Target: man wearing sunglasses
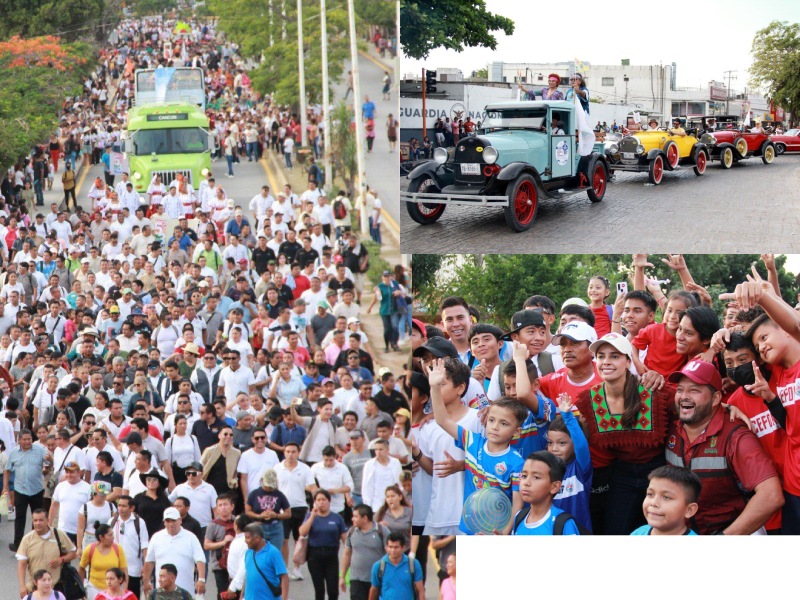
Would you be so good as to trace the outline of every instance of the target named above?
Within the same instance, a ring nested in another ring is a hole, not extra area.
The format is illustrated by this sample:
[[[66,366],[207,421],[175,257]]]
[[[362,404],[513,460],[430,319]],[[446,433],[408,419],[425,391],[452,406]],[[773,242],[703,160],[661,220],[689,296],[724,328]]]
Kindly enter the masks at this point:
[[[170,500],[174,505],[179,498],[189,499],[188,512],[199,523],[202,533],[202,539],[205,539],[205,529],[213,518],[213,508],[215,507],[218,494],[214,487],[202,479],[203,468],[201,463],[193,462],[185,470],[187,481],[176,486],[169,495]]]

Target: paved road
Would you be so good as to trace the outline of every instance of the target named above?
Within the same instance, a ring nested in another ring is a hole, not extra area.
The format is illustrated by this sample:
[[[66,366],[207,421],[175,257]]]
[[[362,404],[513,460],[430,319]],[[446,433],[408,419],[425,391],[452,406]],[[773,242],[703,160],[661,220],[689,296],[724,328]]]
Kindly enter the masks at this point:
[[[631,253],[645,250],[651,253],[675,252],[694,253],[776,252],[791,253],[800,251],[800,157],[791,155],[777,158],[772,165],[765,165],[757,158],[746,160],[724,173],[717,163],[710,163],[705,175],[697,178],[691,169],[665,173],[662,183],[657,187],[646,186],[647,176],[643,173],[618,173],[608,188],[604,201],[592,205],[584,193],[560,201],[546,200],[540,203],[537,220],[532,229],[524,233],[514,233],[506,226],[502,209],[458,206],[450,207],[436,224],[424,227],[412,222],[403,207],[401,217],[402,251],[424,253]],[[403,177],[400,185],[405,188],[409,181]]]
[[[399,172],[399,142],[394,152],[389,152],[389,148],[385,123],[389,113],[396,118],[399,112],[399,105],[395,85],[392,91],[390,101],[384,101],[381,92],[383,86],[382,81],[385,70],[375,52],[371,50],[369,55],[359,54],[359,68],[362,96],[366,95],[376,104],[376,137],[372,153],[366,154],[367,184],[378,191],[383,202],[384,209],[395,223],[399,224],[400,213],[398,188]],[[333,86],[333,96],[330,102],[335,103],[346,94],[346,78]],[[345,75],[351,68],[351,62],[347,60],[344,69]],[[387,67],[392,65],[387,58],[383,62]],[[358,104],[359,115],[363,98]],[[347,101],[354,101],[351,93]],[[388,69],[393,78],[393,69]]]

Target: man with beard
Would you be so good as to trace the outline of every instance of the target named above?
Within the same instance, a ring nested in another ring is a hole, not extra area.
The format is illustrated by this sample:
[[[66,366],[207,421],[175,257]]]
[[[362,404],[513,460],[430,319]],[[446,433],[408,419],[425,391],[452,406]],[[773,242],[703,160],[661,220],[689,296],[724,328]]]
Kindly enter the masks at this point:
[[[683,369],[669,375],[668,380],[676,385],[675,402],[679,418],[670,424],[666,453],[667,462],[675,466],[689,468],[702,479],[703,486],[698,502],[700,508],[694,518],[694,527],[699,534],[746,535],[759,531],[785,503],[780,480],[774,466],[754,434],[739,420],[731,420],[721,405],[722,378],[713,364],[693,359]],[[753,495],[747,501],[741,489]]]

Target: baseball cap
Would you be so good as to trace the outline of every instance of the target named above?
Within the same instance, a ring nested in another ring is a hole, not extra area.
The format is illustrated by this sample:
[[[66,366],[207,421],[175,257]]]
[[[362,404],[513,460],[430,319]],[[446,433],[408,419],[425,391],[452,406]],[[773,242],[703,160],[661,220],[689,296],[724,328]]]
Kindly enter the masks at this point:
[[[594,355],[602,344],[609,344],[617,350],[630,358],[632,355],[632,346],[629,340],[621,334],[612,332],[604,336],[590,345],[590,350]]]
[[[391,276],[392,274],[392,272],[388,270],[384,270],[382,273],[382,276]]]
[[[427,331],[425,324],[421,321],[417,319],[412,319],[412,328],[416,328],[424,337],[426,335]],[[348,320],[349,324],[350,320]]]
[[[430,386],[427,378],[421,373],[414,371],[411,377],[411,387],[416,387],[425,397],[430,397]]]
[[[360,323],[360,321],[358,317],[349,317],[347,321],[348,325],[351,324],[356,323]]]
[[[320,381],[320,385],[324,385],[323,386],[329,383],[334,383],[333,380],[327,377],[325,377]]]
[[[564,326],[559,334],[553,336],[552,341],[553,345],[559,345],[563,337],[570,339],[577,342],[587,341],[591,344],[597,341],[597,335],[595,329],[586,323],[581,321],[574,321]]]
[[[716,391],[720,391],[722,387],[722,379],[720,374],[713,364],[699,360],[692,360],[685,365],[682,370],[671,373],[666,380],[672,383],[677,383],[684,376],[695,382],[695,383],[712,386]]]
[[[198,472],[201,473],[203,472],[203,464],[197,461],[193,461],[187,468],[186,466],[186,470],[190,470],[190,469]]]
[[[142,310],[139,306],[135,306],[131,311],[131,315],[143,315],[143,311]]]
[[[318,304],[317,308],[322,308],[326,310],[330,310],[331,307],[330,306],[327,301],[323,301],[319,303]]]
[[[156,368],[160,366],[160,365],[159,361],[155,360],[150,360],[147,365],[148,369],[152,368]]]
[[[364,437],[364,433],[359,429],[353,429],[353,430],[349,432],[349,438],[353,439],[354,438],[360,438]]]
[[[133,292],[131,288],[125,288],[122,290],[122,294],[132,294]]]
[[[412,356],[419,357],[427,350],[437,358],[444,358],[449,357],[454,358],[458,358],[458,352],[453,343],[441,336],[438,336],[428,339],[426,343],[415,350]]]
[[[408,419],[412,418],[411,417],[411,414],[409,410],[405,408],[401,408],[394,412],[393,416],[404,416]]]
[[[83,258],[82,260],[81,258],[81,263],[84,264],[89,264],[91,262],[89,258]]]
[[[111,486],[108,482],[104,481],[94,481],[91,487],[91,491],[92,495],[99,494],[107,495],[111,493]]]
[[[522,329],[529,326],[546,327],[544,319],[542,315],[539,311],[525,310],[514,313],[511,320],[509,332],[502,337],[503,340],[510,340],[511,334],[519,332]],[[422,333],[426,332],[423,328]]]
[[[116,306],[112,306],[109,310],[110,313],[113,313],[118,314],[120,311],[119,307],[115,305]]]
[[[69,461],[64,464],[63,469],[66,471],[79,471],[80,467],[77,462],[73,461]]]
[[[588,307],[588,304],[581,298],[577,297],[573,297],[566,300],[562,303],[562,309],[567,306],[572,305],[576,305],[584,307]]]
[[[181,518],[178,509],[173,507],[169,507],[164,511],[163,516],[163,520],[177,520]]]

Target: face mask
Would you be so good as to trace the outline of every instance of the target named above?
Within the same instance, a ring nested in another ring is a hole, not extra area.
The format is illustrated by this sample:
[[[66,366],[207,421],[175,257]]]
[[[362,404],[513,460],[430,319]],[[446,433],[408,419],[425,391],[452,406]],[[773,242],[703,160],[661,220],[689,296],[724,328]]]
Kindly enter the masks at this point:
[[[752,363],[747,363],[738,366],[732,369],[728,368],[726,370],[728,377],[738,385],[741,386],[751,385],[755,383],[755,375],[753,369]],[[763,377],[769,381],[770,373],[763,368],[759,367]]]

